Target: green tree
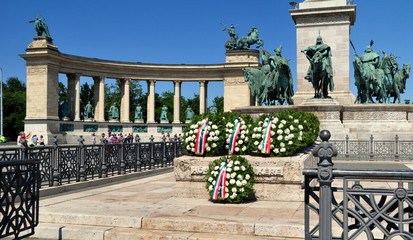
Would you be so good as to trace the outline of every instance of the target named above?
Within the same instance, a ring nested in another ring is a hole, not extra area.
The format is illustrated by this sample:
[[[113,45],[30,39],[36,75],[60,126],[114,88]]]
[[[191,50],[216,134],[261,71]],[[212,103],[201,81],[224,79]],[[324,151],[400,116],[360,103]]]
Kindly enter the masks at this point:
[[[89,85],[88,83],[85,83],[81,85],[80,98],[80,103],[81,115],[83,119],[83,110],[89,101],[93,104],[94,100],[94,97],[93,84]]]
[[[13,140],[16,139],[19,132],[24,130],[24,120],[26,113],[26,88],[25,84],[15,77],[11,77],[6,80],[6,82],[3,86],[3,117],[4,115],[3,124],[4,122],[3,129],[4,129],[3,134],[7,137]]]
[[[223,113],[224,111],[224,97],[215,97],[212,102],[213,103],[212,107],[213,106],[217,109],[217,113]]]

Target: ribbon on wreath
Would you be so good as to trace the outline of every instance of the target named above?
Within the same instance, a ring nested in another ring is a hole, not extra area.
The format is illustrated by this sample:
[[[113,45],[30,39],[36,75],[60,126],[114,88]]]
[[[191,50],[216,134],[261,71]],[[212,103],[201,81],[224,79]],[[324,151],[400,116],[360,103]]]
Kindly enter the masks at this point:
[[[212,198],[213,200],[217,200],[219,198],[224,199],[226,194],[227,183],[226,185],[227,180],[226,176],[227,172],[227,165],[233,160],[231,159],[227,159],[225,162],[225,164],[221,166],[219,173],[217,176],[215,185],[214,186],[212,193]]]
[[[272,117],[267,121],[267,125],[264,131],[263,136],[263,141],[261,147],[261,152],[264,154],[270,154],[271,152],[271,141],[272,121],[274,118]]]
[[[205,119],[200,126],[197,133],[195,141],[195,154],[198,155],[204,155],[206,148],[207,139],[208,135],[208,119]]]
[[[228,144],[229,155],[232,155],[235,151],[236,145],[240,131],[241,131],[241,122],[244,120],[240,117],[237,118],[238,121],[235,123],[230,140]]]

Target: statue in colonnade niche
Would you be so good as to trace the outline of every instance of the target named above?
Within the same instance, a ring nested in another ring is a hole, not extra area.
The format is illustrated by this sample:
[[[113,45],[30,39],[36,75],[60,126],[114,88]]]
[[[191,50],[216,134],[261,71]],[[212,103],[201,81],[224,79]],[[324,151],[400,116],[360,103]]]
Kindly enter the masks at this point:
[[[306,56],[310,63],[305,79],[312,83],[315,93],[314,98],[329,98],[328,93],[329,90],[332,91],[334,90],[334,86],[332,65],[331,56],[331,49],[329,45],[323,43],[322,37],[321,38],[320,32],[316,40],[316,44],[308,47],[300,51]]]
[[[185,121],[186,120],[185,122],[188,123],[192,121],[194,116],[194,111],[188,106],[186,110],[185,111],[186,117]]]
[[[398,58],[393,54],[388,55],[383,51],[379,51],[373,52],[372,47],[375,41],[370,41],[370,45],[366,47],[364,55],[360,56],[357,53],[353,44],[351,43],[354,50],[355,58],[353,62],[354,70],[355,84],[357,88],[357,97],[355,103],[372,103],[376,102],[381,103],[391,102],[391,96],[394,104],[396,101],[401,102],[400,94],[405,92],[406,81],[410,73],[410,65],[405,63],[400,71],[396,58]],[[384,55],[380,59],[380,54]],[[373,97],[375,97],[375,102],[373,98]]]
[[[139,105],[138,104],[135,110],[135,114],[134,115],[135,121],[138,120],[143,120],[142,107]]]
[[[249,30],[247,36],[242,38],[238,39],[238,35],[235,32],[235,28],[238,27],[232,24],[231,24],[230,28],[228,28],[223,24],[221,23],[224,27],[223,31],[227,31],[231,39],[227,41],[225,45],[226,50],[246,49],[250,48],[251,45],[258,44],[257,48],[261,48],[265,45],[263,40],[259,38],[259,32],[258,28],[254,27]]]
[[[90,100],[85,107],[84,109],[84,113],[83,115],[85,120],[93,120],[93,107],[90,102]]]
[[[160,119],[161,123],[163,123],[168,122],[169,124],[169,118],[168,120],[167,112],[168,108],[164,105],[162,107],[161,116],[160,114]]]
[[[46,19],[42,18],[37,18],[37,16],[34,20],[30,20],[29,23],[33,23],[34,21],[34,27],[36,32],[36,36],[38,37],[42,37],[51,38],[48,27],[44,21]]]
[[[119,120],[119,111],[117,107],[116,107],[114,103],[113,103],[108,112],[109,120]]]
[[[70,120],[70,105],[68,101],[66,99],[61,105],[60,107],[61,117],[63,121],[67,121]]]
[[[249,81],[251,94],[259,105],[266,105],[277,104],[281,105],[286,104],[292,105],[293,103],[292,96],[294,95],[293,90],[293,81],[290,67],[286,58],[282,57],[281,53],[282,51],[282,46],[274,50],[275,54],[273,55],[263,49],[260,50],[262,64],[260,69],[252,68],[245,68],[243,69],[245,81]]]

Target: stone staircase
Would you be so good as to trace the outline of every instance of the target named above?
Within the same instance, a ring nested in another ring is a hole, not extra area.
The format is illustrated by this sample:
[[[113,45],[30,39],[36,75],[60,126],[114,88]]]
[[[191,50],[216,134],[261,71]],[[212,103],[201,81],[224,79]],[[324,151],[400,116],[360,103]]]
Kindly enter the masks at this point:
[[[303,202],[258,201],[240,204],[215,204],[205,199],[171,197],[175,181],[172,172],[160,175],[127,182],[47,197],[40,200],[40,222],[32,239],[97,240],[134,240],[141,239],[196,240],[259,239],[293,240],[304,239],[304,217]]]

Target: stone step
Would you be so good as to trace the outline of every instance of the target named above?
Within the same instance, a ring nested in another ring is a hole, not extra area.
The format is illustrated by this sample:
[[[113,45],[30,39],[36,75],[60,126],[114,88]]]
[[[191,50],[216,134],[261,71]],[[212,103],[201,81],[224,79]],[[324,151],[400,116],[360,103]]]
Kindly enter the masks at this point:
[[[74,225],[85,229],[86,234],[90,234],[92,239],[97,236],[101,236],[102,233],[112,228],[123,228],[153,230],[168,231],[184,233],[189,233],[220,234],[227,234],[240,235],[248,237],[255,236],[278,237],[284,238],[288,237],[299,238],[303,236],[304,228],[303,223],[292,224],[282,219],[264,220],[256,222],[250,222],[241,218],[237,220],[231,219],[225,219],[225,216],[220,219],[216,216],[206,217],[192,216],[156,215],[141,217],[123,217],[99,216],[76,214],[50,213],[41,213],[40,216],[42,228],[35,230],[43,237],[44,226],[48,224],[53,224],[63,226],[62,230],[67,231],[69,236],[71,236],[70,229],[64,229],[69,225]],[[92,231],[96,228],[96,232]]]
[[[61,224],[41,223],[36,229],[36,234],[30,239],[38,239],[47,240],[51,239],[80,240],[88,239],[89,240],[156,240],[164,239],[171,240],[232,240],[230,239],[239,240],[303,240],[303,238],[296,238],[274,237],[250,235],[243,235],[228,233],[206,233],[198,232],[176,231],[154,230],[148,229],[113,227],[91,226],[67,224]]]

